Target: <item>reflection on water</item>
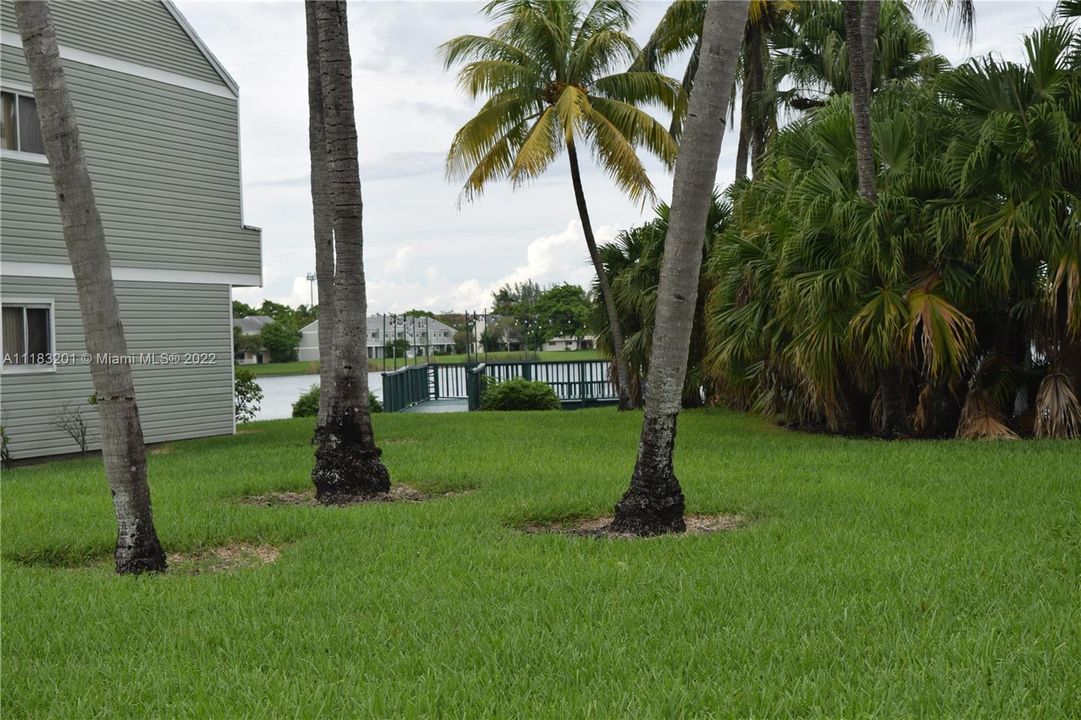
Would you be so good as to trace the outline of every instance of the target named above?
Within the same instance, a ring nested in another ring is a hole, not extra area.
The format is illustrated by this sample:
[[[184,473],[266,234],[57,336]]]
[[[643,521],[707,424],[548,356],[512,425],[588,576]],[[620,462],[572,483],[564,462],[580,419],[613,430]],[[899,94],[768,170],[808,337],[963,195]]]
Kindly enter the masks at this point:
[[[259,410],[256,414],[255,420],[266,420],[287,418],[291,417],[293,403],[312,386],[319,383],[319,376],[315,374],[304,375],[258,377],[257,381],[262,390],[264,396]],[[380,400],[382,396],[381,372],[369,372],[368,377],[369,388]]]

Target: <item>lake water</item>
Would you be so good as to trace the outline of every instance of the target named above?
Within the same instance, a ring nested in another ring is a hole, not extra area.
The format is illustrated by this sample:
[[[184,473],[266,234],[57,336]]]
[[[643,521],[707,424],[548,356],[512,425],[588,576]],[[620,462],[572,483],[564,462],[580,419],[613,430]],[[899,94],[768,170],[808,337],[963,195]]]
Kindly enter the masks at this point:
[[[293,403],[313,385],[319,383],[319,377],[316,373],[308,375],[278,376],[258,377],[257,381],[261,388],[264,396],[259,410],[256,414],[255,420],[267,420],[287,418],[291,417]],[[377,398],[382,399],[382,381],[380,372],[369,372],[368,377],[369,388]]]

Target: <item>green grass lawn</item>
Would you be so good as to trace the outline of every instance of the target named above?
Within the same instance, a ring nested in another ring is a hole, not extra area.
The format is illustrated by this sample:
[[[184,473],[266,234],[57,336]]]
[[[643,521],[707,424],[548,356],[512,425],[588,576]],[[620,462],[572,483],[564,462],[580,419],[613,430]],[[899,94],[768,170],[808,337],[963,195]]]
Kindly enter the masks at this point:
[[[1079,717],[1081,709],[1081,442],[878,442],[789,433],[744,416],[711,409],[681,417],[677,468],[692,513],[737,512],[756,519],[748,528],[721,534],[628,541],[518,533],[515,523],[607,513],[630,477],[641,415],[599,409],[541,414],[378,415],[375,426],[395,481],[434,491],[473,488],[473,492],[422,502],[332,508],[237,505],[240,495],[307,487],[312,457],[310,419],[249,424],[235,437],[171,443],[149,457],[157,528],[169,551],[189,551],[234,540],[283,545],[277,563],[227,574],[115,578],[105,565],[73,569],[63,564],[109,555],[115,532],[107,487],[97,459],[6,470],[2,482],[3,718],[182,717],[458,718],[907,717],[962,718]]]
[[[291,362],[279,362],[238,366],[251,370],[257,377],[270,376],[299,375],[316,374],[319,372],[319,363],[310,361],[293,361]]]

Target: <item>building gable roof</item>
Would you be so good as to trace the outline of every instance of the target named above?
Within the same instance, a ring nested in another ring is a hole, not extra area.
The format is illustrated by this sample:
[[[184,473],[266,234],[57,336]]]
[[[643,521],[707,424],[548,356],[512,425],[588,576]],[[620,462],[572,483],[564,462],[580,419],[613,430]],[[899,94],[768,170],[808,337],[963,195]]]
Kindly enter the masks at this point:
[[[249,316],[244,318],[234,318],[232,322],[233,327],[239,328],[242,333],[247,334],[255,334],[261,331],[264,326],[273,322],[273,318],[266,316]]]
[[[220,62],[171,0],[161,0],[162,4],[173,17],[181,28],[188,36],[196,47],[202,54],[222,80],[232,91],[235,95],[239,94],[239,87],[237,83]]]

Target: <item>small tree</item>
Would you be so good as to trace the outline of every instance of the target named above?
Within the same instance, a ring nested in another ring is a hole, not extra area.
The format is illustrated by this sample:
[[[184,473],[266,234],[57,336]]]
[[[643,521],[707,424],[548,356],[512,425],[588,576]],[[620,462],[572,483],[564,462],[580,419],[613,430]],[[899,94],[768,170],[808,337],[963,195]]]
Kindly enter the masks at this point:
[[[243,366],[239,366],[235,370],[234,392],[235,398],[235,417],[238,422],[247,422],[254,419],[259,409],[263,395],[261,388],[256,379],[255,372]]]
[[[405,357],[410,346],[409,341],[404,338],[397,338],[386,342],[384,349],[386,357]]]
[[[232,300],[232,314],[233,318],[245,318],[257,314],[256,309],[242,301]]]
[[[81,407],[65,402],[58,413],[54,422],[54,426],[61,430],[73,440],[79,449],[80,455],[84,455],[88,452],[89,440],[89,429],[86,419],[82,414]]]
[[[233,327],[233,344],[235,353],[250,353],[257,355],[261,352],[263,345],[259,334],[251,334],[243,333],[239,327]]]
[[[264,325],[260,333],[261,344],[270,352],[272,362],[285,362],[297,360],[297,350],[300,340],[300,332],[294,328],[277,321]]]
[[[580,339],[584,333],[591,308],[586,292],[581,286],[566,283],[552,287],[542,293],[535,306],[535,313],[545,341],[558,336],[572,336]]]
[[[498,350],[503,337],[497,326],[490,325],[481,333],[480,342],[485,352],[494,352]]]

